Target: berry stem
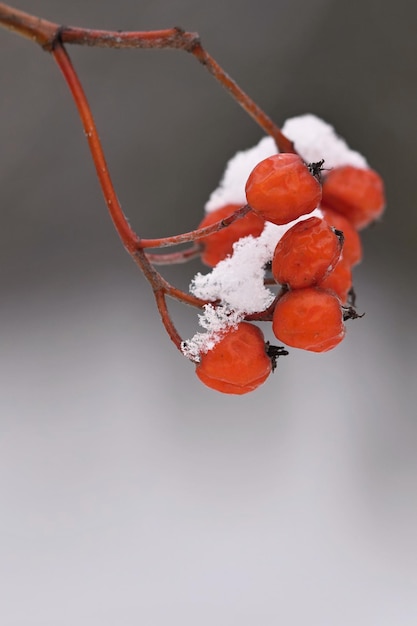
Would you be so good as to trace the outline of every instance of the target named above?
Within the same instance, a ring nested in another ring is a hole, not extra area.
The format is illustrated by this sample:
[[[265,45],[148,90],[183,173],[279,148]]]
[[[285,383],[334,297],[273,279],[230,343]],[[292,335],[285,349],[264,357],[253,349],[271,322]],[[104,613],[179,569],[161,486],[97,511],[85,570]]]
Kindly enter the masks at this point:
[[[180,264],[185,263],[195,258],[200,257],[201,251],[201,247],[197,244],[184,250],[171,253],[164,254],[160,254],[146,253],[147,259],[154,265],[167,265]]]
[[[211,225],[182,234],[165,238],[151,239],[141,239],[138,241],[138,245],[141,249],[163,247],[171,246],[198,240],[221,230],[227,227],[237,220],[245,216],[251,209],[247,204],[236,211],[231,215]]]
[[[282,293],[280,292],[275,298],[269,307],[263,311],[251,314],[245,316],[245,321],[271,321],[272,319],[276,304],[281,297]]]
[[[170,338],[175,345],[179,351],[181,351],[182,339],[179,334],[174,325],[169,313],[166,301],[166,295],[163,289],[158,289],[154,294],[158,310],[160,314],[162,322]]]
[[[143,250],[139,249],[131,256],[143,272],[145,277],[151,285],[154,293],[155,294],[160,291],[169,296],[183,303],[200,308],[201,308],[208,302],[200,299],[173,286],[164,279],[151,264],[148,259],[146,254]]]

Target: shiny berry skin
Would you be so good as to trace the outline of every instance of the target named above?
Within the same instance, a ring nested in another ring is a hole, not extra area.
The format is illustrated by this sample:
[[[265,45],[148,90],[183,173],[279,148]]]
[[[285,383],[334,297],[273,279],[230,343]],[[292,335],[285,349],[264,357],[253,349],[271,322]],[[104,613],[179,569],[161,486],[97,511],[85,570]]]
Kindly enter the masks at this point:
[[[373,169],[362,169],[351,166],[346,166],[333,169],[326,176],[323,183],[323,204],[342,214],[359,230],[367,226],[381,215],[385,206],[384,186],[381,178]]]
[[[277,303],[274,312],[272,325],[275,336],[281,341],[289,346],[315,352],[322,352],[330,350],[342,341],[345,333],[342,311],[339,299],[329,292],[315,287],[288,291]]]
[[[246,196],[249,205],[265,219],[279,225],[285,224],[313,211],[319,205],[321,198],[321,186],[317,179],[311,174],[308,168],[299,156],[291,153],[282,153],[272,156],[260,162],[251,173],[246,184]]]
[[[327,223],[339,231],[343,232],[344,239],[342,257],[352,266],[357,265],[362,259],[362,246],[360,236],[357,231],[347,218],[341,214],[323,205],[320,208]]]
[[[261,216],[251,211],[243,217],[238,219],[228,226],[200,240],[204,247],[201,257],[202,261],[208,266],[213,267],[227,256],[232,254],[233,250],[233,244],[241,238],[250,235],[256,237],[260,235],[264,228],[265,221]],[[239,209],[240,205],[227,205],[216,210],[206,214],[198,228],[202,228],[213,224],[232,215],[235,211]]]
[[[318,286],[323,289],[331,291],[337,296],[342,304],[347,304],[349,293],[352,287],[352,276],[351,265],[343,256],[335,267],[323,280]]]
[[[264,382],[272,371],[272,363],[270,358],[267,354],[263,333],[258,327],[246,322],[241,322],[237,327],[229,329],[221,340],[209,351],[201,355],[201,359],[196,368],[196,374],[205,385],[213,389],[224,393],[240,395],[253,391]]]
[[[318,284],[335,266],[340,258],[342,247],[341,240],[325,220],[315,217],[298,222],[285,233],[278,243],[275,249],[272,262],[272,273],[276,281],[293,289],[308,287]]]

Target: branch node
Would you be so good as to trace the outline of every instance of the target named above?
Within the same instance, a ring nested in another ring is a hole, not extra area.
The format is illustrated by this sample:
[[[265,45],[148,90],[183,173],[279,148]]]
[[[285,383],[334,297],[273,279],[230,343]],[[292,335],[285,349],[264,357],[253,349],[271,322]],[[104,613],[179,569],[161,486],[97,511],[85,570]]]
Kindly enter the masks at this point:
[[[188,32],[179,27],[175,27],[175,30],[180,40],[181,46],[186,52],[193,54],[196,48],[201,48],[201,40],[199,34],[197,33]]]
[[[51,38],[42,45],[43,50],[50,53],[54,51],[57,47],[63,45],[62,37],[62,33],[66,30],[66,27],[61,25],[56,30]]]

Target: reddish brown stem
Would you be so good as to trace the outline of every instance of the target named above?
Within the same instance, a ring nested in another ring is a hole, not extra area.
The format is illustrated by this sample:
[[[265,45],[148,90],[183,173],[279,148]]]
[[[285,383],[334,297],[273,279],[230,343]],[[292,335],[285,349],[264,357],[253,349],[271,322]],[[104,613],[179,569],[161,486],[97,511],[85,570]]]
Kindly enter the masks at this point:
[[[76,105],[82,122],[85,135],[87,139],[97,174],[109,212],[119,235],[127,251],[131,254],[138,248],[139,239],[130,226],[122,210],[114,189],[109,173],[97,129],[83,88],[66,51],[61,44],[57,43],[53,49],[52,54],[60,69],[66,81]]]
[[[48,47],[55,39],[59,26],[52,22],[31,15],[0,2],[0,24],[6,28],[37,43],[43,47]]]
[[[185,263],[191,260],[200,256],[201,252],[201,246],[197,245],[193,245],[188,249],[171,253],[164,254],[160,254],[146,253],[146,256],[150,263],[154,265],[167,265],[180,264]]]
[[[152,286],[154,293],[161,290],[166,294],[175,299],[184,303],[201,308],[208,302],[192,295],[174,287],[167,282],[155,269],[150,263],[147,258],[147,254],[143,250],[139,249],[133,255],[134,260],[144,273],[145,277]]]
[[[157,306],[159,312],[164,326],[169,336],[178,349],[181,350],[182,339],[176,329],[173,323],[168,310],[166,300],[165,294],[163,289],[159,289],[154,293]]]
[[[252,99],[248,96],[203,47],[198,34],[184,31],[180,28],[143,32],[123,32],[88,30],[80,28],[66,27],[61,30],[61,38],[64,43],[75,43],[85,45],[122,48],[163,49],[169,48],[183,50],[192,54],[232,96],[266,133],[273,137],[279,149],[283,152],[295,152],[294,145]]]
[[[252,99],[248,96],[203,47],[198,34],[184,31],[180,28],[143,32],[122,32],[90,30],[80,28],[66,27],[61,30],[61,38],[64,43],[74,43],[84,45],[121,48],[164,49],[174,49],[183,50],[192,54],[232,96],[266,133],[274,138],[278,148],[283,152],[295,152],[294,145]]]
[[[248,321],[272,321],[275,308],[277,302],[281,296],[281,293],[276,296],[276,297],[272,303],[268,308],[261,312],[256,313],[247,315],[245,318]]]
[[[81,84],[64,47],[58,42],[53,49],[52,53],[69,87],[77,107],[89,145],[96,170],[109,211],[116,229],[126,249],[141,269],[153,289],[158,308],[161,314],[162,321],[169,335],[179,349],[181,340],[168,313],[165,300],[165,294],[191,305],[201,307],[206,303],[169,285],[153,267],[140,246],[140,240],[130,227],[124,215],[117,197],[109,174],[100,140],[88,102]]]
[[[245,216],[251,209],[249,205],[245,205],[227,217],[209,226],[191,231],[190,232],[170,237],[154,239],[140,239],[139,246],[141,249],[150,248],[165,247],[177,245],[192,241],[196,241],[221,230],[227,227],[237,220]]]
[[[285,152],[296,152],[293,144],[253,100],[248,96],[203,47],[197,33],[186,32],[179,28],[175,28],[153,31],[139,31],[135,32],[96,30],[74,27],[64,27],[15,9],[0,2],[0,25],[34,41],[47,50],[52,50],[58,40],[64,43],[115,48],[167,49],[174,49],[183,50],[192,54],[229,93],[267,134],[273,137],[280,151]]]

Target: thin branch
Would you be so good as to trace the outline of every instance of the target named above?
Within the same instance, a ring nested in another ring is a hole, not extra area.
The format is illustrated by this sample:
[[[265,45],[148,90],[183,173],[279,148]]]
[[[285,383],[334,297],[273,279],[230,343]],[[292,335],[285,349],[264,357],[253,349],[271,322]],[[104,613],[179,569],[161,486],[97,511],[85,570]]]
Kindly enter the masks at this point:
[[[279,150],[283,152],[296,152],[293,144],[264,112],[238,85],[221,67],[203,47],[198,34],[184,31],[179,28],[175,28],[153,31],[119,31],[95,30],[76,27],[61,26],[15,9],[0,2],[0,25],[34,41],[50,52],[59,40],[63,43],[114,48],[169,49],[183,50],[193,55],[228,92],[264,131],[274,139]]]
[[[0,25],[11,31],[12,31],[37,43],[43,47],[49,47],[55,39],[59,28],[58,24],[31,15],[0,2]]]
[[[211,225],[182,234],[164,238],[152,239],[140,239],[138,244],[141,249],[173,246],[201,239],[206,237],[227,227],[237,220],[245,216],[251,209],[250,205],[245,205],[227,217]]]
[[[167,295],[183,303],[200,308],[202,308],[207,302],[181,290],[174,287],[163,278],[150,263],[144,250],[138,248],[132,256],[137,264],[143,272],[146,278],[153,288],[154,293],[161,291]]]
[[[185,263],[200,256],[202,249],[200,245],[193,245],[187,249],[171,253],[161,254],[146,253],[147,259],[154,265],[169,265],[180,264]]]
[[[127,251],[131,254],[137,249],[139,238],[131,228],[122,210],[113,185],[108,169],[100,139],[97,130],[84,90],[67,53],[63,46],[58,42],[54,47],[52,54],[64,77],[70,90],[76,105],[82,122],[85,135],[87,139],[97,174],[110,215]]]
[[[175,345],[176,345],[177,349],[181,351],[182,339],[175,327],[170,316],[167,306],[165,293],[161,288],[155,292],[155,298],[158,310],[160,314],[162,322],[169,336]]]

